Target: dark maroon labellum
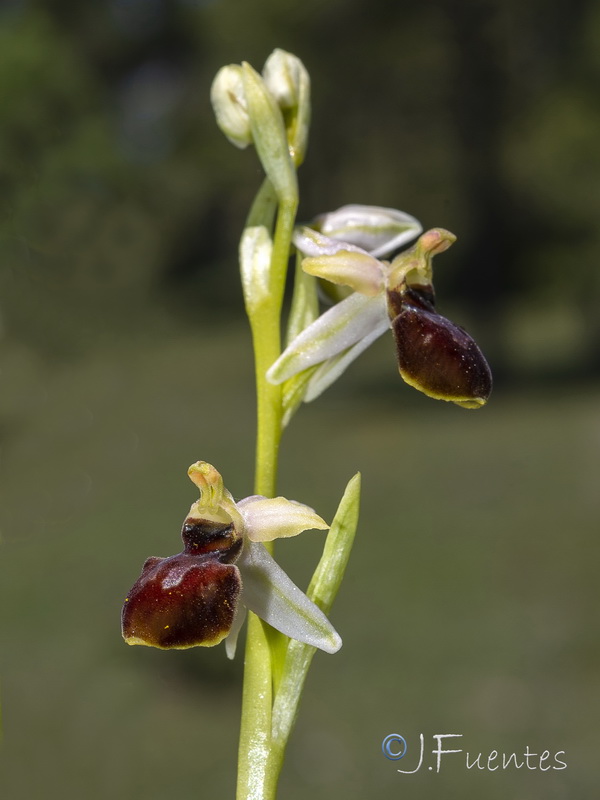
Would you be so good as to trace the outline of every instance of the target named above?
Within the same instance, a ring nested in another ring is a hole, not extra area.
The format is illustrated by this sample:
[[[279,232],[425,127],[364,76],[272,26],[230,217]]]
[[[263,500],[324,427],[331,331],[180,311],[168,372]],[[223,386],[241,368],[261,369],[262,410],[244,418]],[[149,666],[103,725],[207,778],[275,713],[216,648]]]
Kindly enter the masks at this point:
[[[236,537],[233,525],[225,525],[206,520],[187,519],[183,524],[182,535],[185,546],[184,551],[168,558],[148,558],[139,577],[126,598],[122,613],[122,630],[124,639],[130,644],[140,644],[162,648],[181,648],[216,645],[228,634],[234,618],[241,587],[241,577],[238,569],[233,563],[241,552],[242,540]]]
[[[488,364],[476,343],[467,332],[435,311],[433,289],[429,286],[412,286],[400,291],[388,291],[388,303],[396,344],[400,374],[407,383],[432,397],[454,402],[466,408],[478,408],[486,402],[492,390],[492,377]]]

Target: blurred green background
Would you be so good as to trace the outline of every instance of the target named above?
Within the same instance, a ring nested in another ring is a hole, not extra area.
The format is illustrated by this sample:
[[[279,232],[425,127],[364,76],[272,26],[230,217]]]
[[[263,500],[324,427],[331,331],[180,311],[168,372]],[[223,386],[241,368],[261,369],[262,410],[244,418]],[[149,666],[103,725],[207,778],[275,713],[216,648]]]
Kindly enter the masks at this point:
[[[120,603],[148,555],[172,555],[193,493],[186,467],[199,458],[216,464],[236,498],[251,493],[254,427],[252,360],[236,272],[236,247],[246,210],[261,178],[255,155],[233,149],[216,129],[209,103],[210,82],[221,64],[248,60],[258,69],[275,46],[301,56],[313,79],[314,117],[308,160],[301,170],[301,219],[352,201],[397,207],[458,234],[458,244],[435,263],[439,307],[475,335],[491,360],[497,386],[488,407],[475,413],[418,396],[398,379],[391,337],[383,337],[316,405],[304,406],[284,440],[280,490],[331,517],[347,479],[359,468],[363,474],[363,505],[358,540],[332,619],[345,640],[339,656],[316,656],[282,780],[281,799],[446,798],[592,798],[599,781],[597,586],[600,448],[600,235],[598,227],[600,155],[600,6],[592,1],[438,0],[424,4],[378,0],[106,0],[97,2],[4,0],[0,12],[0,429],[1,440],[0,667],[4,738],[0,754],[1,800],[179,800],[233,796],[242,661],[227,662],[223,648],[167,653],[123,646],[119,631]],[[441,772],[396,773],[415,766],[420,732],[430,752],[434,733],[463,733],[462,747],[472,753],[566,751],[567,770],[466,770],[462,755],[445,757]],[[279,546],[280,560],[304,587],[321,548],[316,532]],[[384,759],[380,741],[394,731],[408,738],[410,764]]]

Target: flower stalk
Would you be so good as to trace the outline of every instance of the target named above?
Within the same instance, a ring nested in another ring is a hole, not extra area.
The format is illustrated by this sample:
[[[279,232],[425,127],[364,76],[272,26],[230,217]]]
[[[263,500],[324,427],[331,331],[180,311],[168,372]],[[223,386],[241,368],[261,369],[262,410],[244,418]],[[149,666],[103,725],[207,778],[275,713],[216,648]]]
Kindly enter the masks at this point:
[[[215,467],[199,460],[187,472],[201,495],[192,505],[182,527],[183,551],[171,557],[149,557],[124,603],[121,629],[126,643],[167,649],[224,644],[228,657],[233,658],[241,625],[248,619],[238,763],[237,800],[275,800],[279,775],[310,664],[317,649],[334,654],[342,646],[340,637],[327,618],[345,571],[359,520],[360,473],[350,479],[328,532],[321,558],[305,595],[273,559],[274,540],[330,527],[311,507],[276,495],[279,451],[282,433],[301,403],[316,399],[379,336],[393,329],[400,373],[406,382],[428,395],[474,409],[486,403],[491,388],[491,376],[483,355],[468,333],[436,312],[431,259],[453,243],[455,236],[438,227],[423,234],[419,221],[404,212],[381,207],[350,205],[317,217],[311,226],[294,230],[298,201],[297,171],[306,153],[310,115],[310,79],[300,59],[278,49],[268,59],[261,75],[248,64],[223,66],[213,82],[211,97],[218,125],[233,144],[241,149],[254,145],[265,174],[246,221],[239,248],[241,281],[254,349],[257,419],[254,495],[235,501]],[[284,350],[281,339],[283,302],[292,242],[298,253]],[[318,280],[335,305],[319,316]],[[379,260],[416,240],[415,244],[388,261]]]

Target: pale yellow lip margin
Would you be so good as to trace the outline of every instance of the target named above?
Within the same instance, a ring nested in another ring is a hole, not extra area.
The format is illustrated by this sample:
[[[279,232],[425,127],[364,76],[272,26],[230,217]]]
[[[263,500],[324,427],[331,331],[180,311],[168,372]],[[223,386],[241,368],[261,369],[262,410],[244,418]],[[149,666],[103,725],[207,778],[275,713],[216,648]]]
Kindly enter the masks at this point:
[[[153,643],[151,644],[140,638],[135,636],[123,637],[126,644],[133,646],[133,645],[137,645],[153,647],[155,649],[170,650],[181,649],[181,650],[199,646],[206,647],[211,647],[217,645],[228,635],[228,630],[225,634],[209,641],[198,642],[188,645],[170,645],[164,647]]]
[[[407,384],[430,397],[436,399],[454,403],[462,407],[469,409],[478,409],[487,403],[486,399],[482,398],[455,398],[429,391],[426,391],[406,373],[403,370],[399,369],[400,374],[402,378]]]

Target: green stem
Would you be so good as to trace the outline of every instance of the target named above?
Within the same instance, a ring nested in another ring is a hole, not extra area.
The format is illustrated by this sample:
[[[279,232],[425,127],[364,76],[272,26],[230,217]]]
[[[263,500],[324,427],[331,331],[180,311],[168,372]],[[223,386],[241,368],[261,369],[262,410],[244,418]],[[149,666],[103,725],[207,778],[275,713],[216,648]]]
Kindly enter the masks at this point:
[[[291,239],[298,201],[294,199],[280,204],[274,236],[268,298],[250,318],[255,356],[255,369],[257,396],[257,429],[255,475],[255,493],[271,497],[275,496],[277,475],[279,446],[282,430],[282,386],[269,383],[264,374],[281,353],[281,314]]]
[[[255,358],[257,401],[257,424],[255,492],[270,497],[275,496],[279,448],[282,430],[282,388],[271,384],[266,380],[265,373],[281,353],[281,314],[291,239],[297,206],[297,197],[280,202],[274,236],[269,283],[269,296],[250,316]],[[244,676],[238,769],[237,800],[274,800],[281,759],[278,753],[276,769],[273,762],[274,752],[272,738],[273,669],[270,644],[265,624],[253,614],[249,613]],[[267,193],[264,183],[259,193],[261,204]]]
[[[237,800],[265,800],[275,798],[276,782],[269,783],[274,771],[270,769],[271,751],[271,725],[272,691],[270,650],[263,623],[257,616],[249,612],[244,670],[244,677],[238,765]]]
[[[255,359],[257,402],[257,430],[254,492],[271,498],[275,495],[278,463],[278,454],[281,435],[281,386],[268,383],[263,375],[280,354],[280,345],[279,320],[272,313],[258,313],[252,328]]]

